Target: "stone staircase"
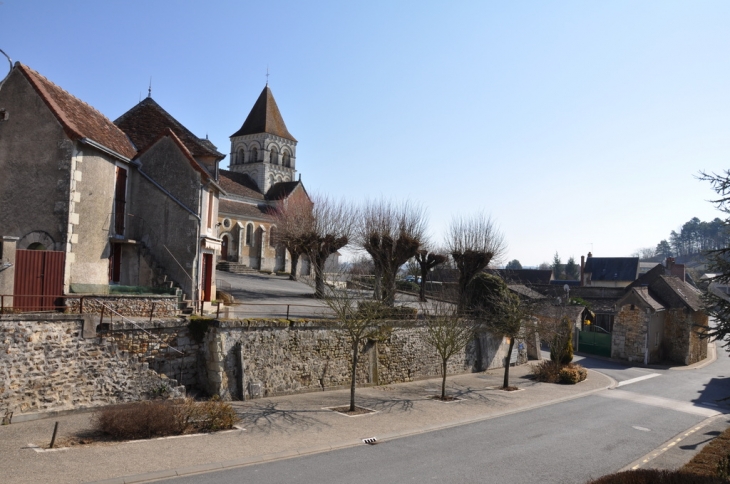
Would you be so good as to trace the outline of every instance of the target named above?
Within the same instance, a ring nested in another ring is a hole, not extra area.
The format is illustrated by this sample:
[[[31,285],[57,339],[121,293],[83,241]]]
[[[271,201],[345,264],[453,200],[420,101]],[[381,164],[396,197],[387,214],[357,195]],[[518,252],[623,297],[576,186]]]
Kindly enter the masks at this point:
[[[234,262],[226,261],[220,261],[216,266],[216,270],[228,272],[238,274],[257,274],[260,272],[258,270],[250,268],[247,265]]]
[[[145,243],[140,241],[138,243],[140,255],[142,256],[153,274],[153,286],[162,288],[173,289],[175,290],[174,294],[178,297],[178,309],[184,314],[192,314],[194,309],[193,301],[183,291],[180,285],[169,277],[166,273],[164,267],[159,264],[149,248]]]

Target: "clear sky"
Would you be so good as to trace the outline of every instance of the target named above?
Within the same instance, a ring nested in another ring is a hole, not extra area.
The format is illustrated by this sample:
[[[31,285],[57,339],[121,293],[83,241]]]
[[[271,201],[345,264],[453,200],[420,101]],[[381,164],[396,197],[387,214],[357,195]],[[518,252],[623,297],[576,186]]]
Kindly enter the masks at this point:
[[[720,171],[730,167],[730,2],[724,1],[403,1],[331,2],[301,1],[67,1],[0,0],[0,48],[115,120],[145,96],[151,76],[153,98],[198,136],[208,136],[223,154],[230,152],[229,136],[239,128],[265,84],[268,65],[270,84],[289,131],[298,139],[297,168],[309,192],[324,192],[356,202],[375,197],[417,200],[428,209],[434,240],[442,239],[452,215],[486,211],[499,223],[509,245],[507,259],[517,258],[526,266],[550,260],[557,250],[564,260],[592,251],[597,256],[627,256],[640,247],[653,246],[695,215],[705,221],[719,215],[707,201],[714,196],[708,185],[694,179],[699,170]]]

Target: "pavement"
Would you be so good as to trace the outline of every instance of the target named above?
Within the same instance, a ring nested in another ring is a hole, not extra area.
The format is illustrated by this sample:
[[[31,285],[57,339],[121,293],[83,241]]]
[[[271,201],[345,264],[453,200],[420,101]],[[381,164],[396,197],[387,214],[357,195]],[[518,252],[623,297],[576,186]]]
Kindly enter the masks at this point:
[[[119,483],[146,482],[161,478],[187,475],[364,445],[363,439],[375,438],[380,442],[499,417],[559,403],[593,394],[615,386],[615,380],[589,369],[589,379],[576,385],[559,385],[534,382],[529,378],[530,368],[529,364],[511,368],[510,383],[519,387],[520,391],[508,392],[496,389],[502,384],[503,369],[452,376],[447,379],[447,393],[460,399],[454,402],[441,402],[428,397],[440,393],[440,378],[392,385],[357,388],[357,405],[371,409],[374,413],[351,417],[327,409],[349,403],[349,389],[275,397],[232,403],[241,418],[240,429],[217,433],[119,443],[103,443],[44,450],[49,444],[55,421],[59,422],[58,441],[62,444],[69,436],[89,430],[92,413],[83,413],[0,426],[0,469],[3,482],[23,484],[43,482],[66,483],[94,482]]]

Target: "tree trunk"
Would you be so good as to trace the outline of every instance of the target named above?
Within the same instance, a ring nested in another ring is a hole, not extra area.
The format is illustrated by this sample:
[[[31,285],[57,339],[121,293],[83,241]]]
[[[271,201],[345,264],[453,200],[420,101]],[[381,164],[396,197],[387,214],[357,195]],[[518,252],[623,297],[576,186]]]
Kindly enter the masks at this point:
[[[511,356],[513,349],[515,338],[511,337],[510,343],[505,364],[503,387],[506,388],[509,386],[509,372]]]
[[[353,352],[351,374],[350,404],[349,412],[355,412],[355,402],[356,380],[356,371],[358,359],[359,339],[353,339]]]
[[[421,278],[419,294],[419,300],[422,302],[427,302],[425,294],[425,285],[429,270],[425,264],[421,266]]]
[[[374,272],[374,288],[373,297],[376,301],[380,301],[382,298],[381,284],[382,280],[382,269],[375,263]]]
[[[442,376],[441,397],[441,401],[445,400],[446,396],[445,391],[445,387],[447,372],[447,361],[445,358],[442,363]]]
[[[299,253],[290,251],[291,259],[291,266],[289,279],[293,281],[297,281],[298,280],[297,273],[299,257]]]
[[[386,270],[388,271],[384,271],[382,279],[382,295],[383,303],[388,306],[393,307],[395,302],[396,287],[395,276],[395,272],[391,270]]]
[[[315,299],[323,299],[325,294],[323,269],[324,271],[324,263],[319,256],[315,256],[310,258],[310,263],[315,273]]]

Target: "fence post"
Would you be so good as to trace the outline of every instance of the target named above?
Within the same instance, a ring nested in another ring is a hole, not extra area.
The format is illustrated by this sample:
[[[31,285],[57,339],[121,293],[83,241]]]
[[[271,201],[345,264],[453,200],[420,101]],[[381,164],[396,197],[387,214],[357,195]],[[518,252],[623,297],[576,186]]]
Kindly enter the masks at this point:
[[[287,310],[286,319],[289,320],[290,309],[290,305],[288,303],[287,306]]]
[[[4,312],[4,295],[0,295],[0,314],[3,314]]]
[[[80,297],[79,308],[79,314],[83,314],[83,310],[84,296],[82,296]]]
[[[217,304],[216,319],[219,319],[220,309],[220,305],[221,305],[220,301],[218,301]]]
[[[150,323],[152,322],[153,314],[155,306],[155,304],[157,303],[153,302],[151,307],[150,318]]]
[[[105,307],[103,304],[101,307],[100,324],[100,325],[103,324],[104,312]]]

